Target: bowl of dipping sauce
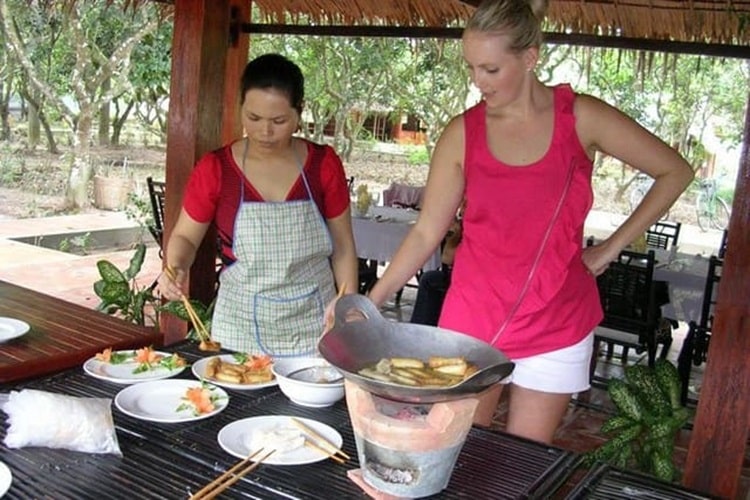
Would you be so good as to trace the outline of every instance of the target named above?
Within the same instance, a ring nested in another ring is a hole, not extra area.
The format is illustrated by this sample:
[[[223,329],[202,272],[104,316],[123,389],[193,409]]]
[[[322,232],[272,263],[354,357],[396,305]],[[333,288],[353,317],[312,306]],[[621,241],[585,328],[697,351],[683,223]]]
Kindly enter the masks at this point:
[[[308,407],[326,407],[332,405],[344,397],[344,380],[342,374],[324,359],[315,357],[295,357],[275,359],[272,368],[280,389],[293,403]]]

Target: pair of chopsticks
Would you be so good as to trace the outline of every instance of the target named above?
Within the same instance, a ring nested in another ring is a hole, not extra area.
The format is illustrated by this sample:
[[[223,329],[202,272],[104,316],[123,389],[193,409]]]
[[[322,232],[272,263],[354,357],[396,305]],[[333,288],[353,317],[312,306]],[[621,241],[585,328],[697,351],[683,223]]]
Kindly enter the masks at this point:
[[[276,450],[272,450],[261,457],[257,461],[250,463],[252,459],[263,451],[263,447],[259,450],[255,451],[202,488],[190,497],[191,500],[207,500],[215,497],[237,481],[242,477],[256,468]]]
[[[308,426],[299,420],[291,416],[291,421],[306,434],[305,445],[317,450],[324,454],[329,458],[340,464],[344,464],[347,459],[348,461],[351,457],[332,443]],[[310,437],[314,438],[316,440],[311,442]]]
[[[202,341],[210,342],[211,340],[210,334],[202,321],[198,315],[187,297],[181,293],[181,299],[188,315]],[[176,275],[173,269],[169,266],[167,266],[164,271],[170,279],[176,282]]]

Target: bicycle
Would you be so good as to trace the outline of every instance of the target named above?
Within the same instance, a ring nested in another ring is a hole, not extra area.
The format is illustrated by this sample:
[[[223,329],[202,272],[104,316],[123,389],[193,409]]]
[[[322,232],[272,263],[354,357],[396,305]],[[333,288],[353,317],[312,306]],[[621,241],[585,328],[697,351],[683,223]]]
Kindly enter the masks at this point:
[[[728,227],[730,216],[730,210],[726,201],[718,195],[717,183],[715,179],[701,179],[699,182],[699,192],[696,198],[695,205],[698,225],[703,232],[707,232],[711,228],[723,230]]]
[[[652,185],[654,181],[654,179],[648,175],[643,173],[638,173],[634,181],[628,196],[630,210],[631,214],[641,202]],[[669,218],[670,213],[669,208],[666,213],[661,217],[661,221]]]

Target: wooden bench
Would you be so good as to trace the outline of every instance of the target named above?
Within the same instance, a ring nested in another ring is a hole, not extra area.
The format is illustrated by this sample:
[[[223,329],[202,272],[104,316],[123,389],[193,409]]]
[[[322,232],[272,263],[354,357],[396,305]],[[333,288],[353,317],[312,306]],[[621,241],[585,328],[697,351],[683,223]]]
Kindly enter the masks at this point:
[[[155,328],[139,326],[88,308],[6,282],[0,280],[0,315],[24,321],[32,327],[28,333],[0,344],[0,383],[29,378],[51,373],[83,364],[88,359],[108,347],[115,349],[129,349],[152,345],[159,348],[163,343],[163,337]]]

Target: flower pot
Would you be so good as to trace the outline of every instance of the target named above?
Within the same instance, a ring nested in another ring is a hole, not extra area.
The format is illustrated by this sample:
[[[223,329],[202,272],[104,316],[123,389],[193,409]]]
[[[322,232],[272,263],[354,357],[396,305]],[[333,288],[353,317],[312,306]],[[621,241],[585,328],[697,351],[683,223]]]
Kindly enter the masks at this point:
[[[132,191],[133,187],[132,181],[124,178],[110,177],[94,176],[94,207],[105,210],[122,210],[125,206],[127,202],[128,194]]]

